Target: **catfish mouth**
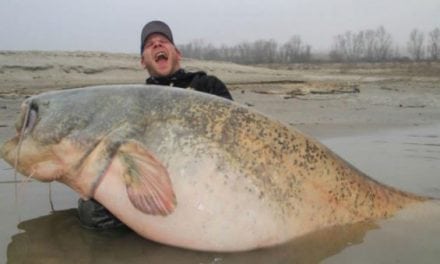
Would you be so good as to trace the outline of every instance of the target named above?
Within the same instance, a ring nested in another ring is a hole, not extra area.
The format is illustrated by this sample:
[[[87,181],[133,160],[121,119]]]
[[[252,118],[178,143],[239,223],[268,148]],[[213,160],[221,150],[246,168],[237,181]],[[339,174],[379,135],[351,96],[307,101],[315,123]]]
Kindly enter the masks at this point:
[[[15,168],[14,177],[16,181],[17,174],[17,170],[21,167],[20,173],[21,172],[25,173],[28,169],[27,164],[23,167],[19,162],[21,149],[25,136],[30,133],[35,126],[38,120],[38,106],[30,101],[25,101],[21,107],[21,112],[15,124],[16,132],[16,136],[6,141],[0,148],[0,157],[2,158]]]
[[[38,116],[38,106],[30,101],[25,101],[21,107],[21,113],[15,124],[16,132],[16,136],[9,140],[1,147],[0,151],[0,155],[12,165],[17,169],[19,165],[19,160],[21,147],[24,139],[26,135],[30,133],[35,126],[37,122]]]

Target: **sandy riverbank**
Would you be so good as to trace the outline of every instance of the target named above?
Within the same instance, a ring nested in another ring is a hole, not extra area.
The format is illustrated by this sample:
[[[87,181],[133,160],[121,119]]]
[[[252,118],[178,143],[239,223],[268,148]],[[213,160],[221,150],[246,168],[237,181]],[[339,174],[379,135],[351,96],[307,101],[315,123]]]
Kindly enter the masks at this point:
[[[429,125],[440,122],[440,64],[414,64],[410,63],[388,64],[363,64],[351,65],[323,64],[295,65],[272,68],[246,66],[223,62],[200,61],[185,59],[182,63],[187,70],[204,70],[222,79],[230,89],[236,101],[247,105],[284,122],[298,127],[316,136],[329,136],[347,133],[376,130],[380,128]],[[143,83],[148,74],[140,67],[139,58],[136,54],[123,54],[92,52],[5,52],[0,52],[0,129],[4,131],[11,128],[19,103],[25,96],[51,90],[104,84]]]
[[[185,60],[184,65],[189,70],[202,69],[221,78],[231,90],[235,100],[313,135],[361,170],[380,181],[408,191],[439,197],[438,177],[440,110],[440,77],[438,64],[339,65],[335,64],[295,65],[274,68],[254,67],[225,63]],[[324,231],[275,249],[238,254],[224,254],[189,252],[148,242],[129,232],[98,233],[79,227],[75,209],[50,213],[46,184],[31,181],[18,190],[21,203],[18,208],[13,199],[15,194],[13,170],[1,160],[2,181],[0,185],[0,211],[3,217],[0,229],[0,262],[16,263],[43,262],[63,263],[69,260],[73,263],[89,260],[93,262],[119,263],[121,255],[129,263],[144,263],[146,259],[153,263],[229,263],[266,263],[270,262],[289,263],[293,262],[312,263],[353,263],[390,262],[409,263],[437,263],[439,248],[438,210],[430,208],[408,213],[384,223],[371,226],[361,224]],[[136,55],[87,52],[0,52],[0,143],[12,135],[20,103],[28,95],[51,90],[102,84],[143,83],[147,74],[141,69]],[[77,195],[60,184],[52,184],[54,203],[57,210],[76,207]]]

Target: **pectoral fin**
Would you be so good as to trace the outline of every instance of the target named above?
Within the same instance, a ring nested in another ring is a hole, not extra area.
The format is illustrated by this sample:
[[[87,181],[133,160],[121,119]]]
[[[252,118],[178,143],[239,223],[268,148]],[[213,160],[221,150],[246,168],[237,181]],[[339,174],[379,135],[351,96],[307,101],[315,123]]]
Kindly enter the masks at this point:
[[[126,186],[129,199],[136,208],[145,213],[155,215],[160,215],[164,216],[172,213],[176,206],[176,200],[171,181],[167,170],[155,156],[147,150],[139,143],[135,141],[130,141],[121,145],[118,151],[118,157],[124,166],[124,179]]]

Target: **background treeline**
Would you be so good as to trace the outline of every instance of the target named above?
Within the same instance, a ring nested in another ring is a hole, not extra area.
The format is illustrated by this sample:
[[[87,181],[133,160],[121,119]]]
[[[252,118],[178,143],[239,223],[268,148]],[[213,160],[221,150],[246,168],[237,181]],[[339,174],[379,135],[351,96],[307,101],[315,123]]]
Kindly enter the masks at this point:
[[[440,29],[436,28],[426,34],[417,29],[412,29],[405,47],[400,47],[393,43],[392,37],[382,25],[374,30],[364,30],[357,32],[348,31],[343,34],[335,36],[330,50],[328,54],[324,54],[325,60],[335,62],[376,62],[399,61],[405,60],[420,61],[424,60],[433,61],[440,61]],[[273,40],[259,40],[252,42],[244,42],[236,45],[230,46],[223,45],[219,47],[213,45],[202,40],[195,40],[189,43],[177,46],[185,57],[199,59],[229,61],[244,64],[287,63],[298,63],[324,60],[322,54],[313,54],[311,45],[304,43],[299,35],[293,35],[286,43],[280,44]]]

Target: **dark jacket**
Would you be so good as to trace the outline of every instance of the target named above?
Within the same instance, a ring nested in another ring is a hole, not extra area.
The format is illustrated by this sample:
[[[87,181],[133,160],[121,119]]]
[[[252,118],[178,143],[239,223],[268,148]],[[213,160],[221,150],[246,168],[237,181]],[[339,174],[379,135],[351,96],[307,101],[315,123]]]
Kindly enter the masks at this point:
[[[226,98],[227,99],[233,100],[230,93],[223,82],[214,76],[208,75],[204,71],[192,72],[187,72],[181,69],[171,75],[166,77],[150,77],[146,80],[146,84],[151,84],[171,86],[175,87],[184,88],[192,88],[197,91],[208,93]]]

